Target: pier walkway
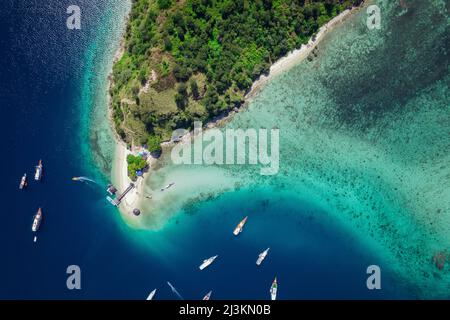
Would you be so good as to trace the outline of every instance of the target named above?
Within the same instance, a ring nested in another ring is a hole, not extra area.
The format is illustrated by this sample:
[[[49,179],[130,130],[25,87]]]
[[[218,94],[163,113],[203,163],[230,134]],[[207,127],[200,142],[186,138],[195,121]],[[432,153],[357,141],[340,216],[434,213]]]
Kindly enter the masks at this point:
[[[118,206],[129,191],[130,191],[136,186],[132,183],[130,183],[130,184],[121,194],[116,197],[118,198],[112,199],[107,196],[108,199],[113,205]]]

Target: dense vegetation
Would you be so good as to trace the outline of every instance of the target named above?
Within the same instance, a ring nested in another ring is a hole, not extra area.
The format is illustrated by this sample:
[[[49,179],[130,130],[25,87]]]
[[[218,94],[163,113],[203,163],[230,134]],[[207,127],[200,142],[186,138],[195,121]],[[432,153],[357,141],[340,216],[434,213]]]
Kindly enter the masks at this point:
[[[169,139],[172,131],[177,128],[190,128],[194,120],[206,121],[241,105],[244,96],[258,76],[268,72],[270,65],[285,54],[305,43],[322,25],[347,8],[359,4],[362,0],[253,0],[134,0],[125,36],[125,51],[122,57],[113,67],[113,85],[111,89],[113,118],[118,134],[129,143],[150,145],[153,149],[162,140]]]
[[[128,174],[131,179],[135,180],[137,177],[137,171],[141,171],[145,168],[147,167],[147,162],[143,157],[139,156],[135,156],[131,154],[130,153],[127,157],[128,170]]]

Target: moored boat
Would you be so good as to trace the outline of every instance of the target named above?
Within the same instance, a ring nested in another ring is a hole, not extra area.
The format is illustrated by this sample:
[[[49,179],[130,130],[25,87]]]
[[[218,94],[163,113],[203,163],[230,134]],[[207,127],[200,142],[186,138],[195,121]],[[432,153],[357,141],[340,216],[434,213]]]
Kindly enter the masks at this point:
[[[233,232],[233,233],[236,237],[239,233],[241,233],[246,222],[248,218],[248,216],[246,216],[236,227]]]
[[[32,230],[33,232],[37,232],[40,226],[40,225],[42,218],[42,210],[40,206],[34,218],[32,226]]]
[[[202,300],[210,300],[210,299],[212,292],[213,291],[209,291],[203,298]]]
[[[146,300],[152,300],[156,293],[156,290],[158,289],[153,289],[155,290],[151,291]]]
[[[34,177],[36,181],[40,181],[42,177],[43,166],[42,161],[43,160],[39,160],[38,165],[34,168],[36,169],[35,171],[35,175]]]
[[[116,187],[115,187],[111,184],[109,184],[107,188],[107,192],[111,195],[115,195],[117,191]]]
[[[27,185],[27,176],[25,172],[21,179],[19,186],[19,189],[24,189]]]
[[[271,286],[270,291],[271,296],[271,300],[276,300],[277,292],[277,281],[276,276]]]
[[[163,188],[161,188],[161,191],[167,190],[168,189],[174,185],[176,183],[173,182],[171,183],[170,183],[166,186]]]
[[[203,262],[199,267],[200,270],[202,270],[209,266],[218,256],[219,255],[216,255],[214,256],[204,260]]]
[[[259,266],[265,258],[267,256],[268,252],[270,249],[271,248],[267,248],[267,249],[260,253],[256,262],[257,265]]]

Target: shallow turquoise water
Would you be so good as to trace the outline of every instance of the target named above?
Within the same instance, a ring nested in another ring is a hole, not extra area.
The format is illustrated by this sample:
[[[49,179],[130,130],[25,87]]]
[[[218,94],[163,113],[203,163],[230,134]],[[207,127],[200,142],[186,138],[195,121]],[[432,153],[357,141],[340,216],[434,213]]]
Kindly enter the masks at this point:
[[[31,1],[26,4],[9,0],[1,20],[7,32],[0,45],[7,63],[0,74],[2,82],[0,99],[7,112],[5,148],[10,156],[2,158],[6,172],[2,192],[7,199],[2,215],[3,227],[0,237],[2,255],[0,297],[8,299],[42,298],[75,299],[144,299],[151,289],[158,288],[157,299],[175,299],[165,282],[170,280],[186,299],[198,299],[213,289],[213,299],[267,299],[273,276],[279,277],[279,299],[318,298],[387,298],[448,297],[448,267],[438,272],[431,262],[432,253],[448,247],[449,206],[448,149],[448,13],[444,2],[406,2],[410,8],[406,12],[391,1],[380,2],[387,15],[381,31],[368,35],[362,13],[353,17],[321,44],[318,58],[310,63],[304,62],[273,81],[227,126],[234,127],[279,127],[281,131],[281,171],[274,177],[261,177],[256,167],[167,166],[153,173],[146,191],[156,190],[170,181],[177,181],[171,192],[157,193],[138,220],[141,231],[130,228],[104,198],[114,146],[106,115],[107,77],[129,5],[128,1],[78,1],[86,13],[82,33],[67,33],[63,17],[69,1]],[[40,156],[45,160],[45,179],[21,194],[17,189],[18,179],[26,170],[29,174]],[[382,291],[368,291],[365,285],[368,264],[379,264],[382,270]],[[82,291],[71,291],[66,288],[66,267],[72,264],[80,265],[82,272]],[[37,245],[33,243],[30,228],[32,217],[38,205],[44,206],[45,215]],[[244,215],[249,215],[248,223],[240,237],[232,237],[231,231]],[[204,272],[197,271],[203,258],[219,253],[219,259]],[[99,186],[72,182],[73,175],[86,175],[99,181]],[[260,269],[255,266],[256,255],[270,245],[272,249]]]
[[[438,271],[432,262],[433,254],[449,247],[450,178],[448,169],[450,140],[448,130],[450,124],[448,56],[448,9],[443,1],[405,1],[403,8],[398,2],[376,1],[382,12],[382,30],[367,30],[365,11],[362,10],[328,35],[319,46],[318,57],[311,62],[305,61],[272,81],[225,127],[230,128],[280,128],[280,172],[275,176],[266,177],[259,175],[259,166],[186,166],[170,165],[170,159],[165,158],[169,165],[158,170],[149,180],[146,192],[153,193],[168,182],[176,181],[176,187],[167,194],[157,194],[154,202],[146,205],[148,213],[139,218],[142,228],[161,228],[166,218],[175,215],[187,204],[211,198],[224,192],[234,192],[242,187],[257,186],[270,188],[274,198],[280,192],[292,190],[299,201],[306,200],[325,211],[349,230],[358,242],[377,252],[395,274],[399,283],[407,283],[419,297],[448,297],[448,265],[444,271]]]
[[[448,16],[444,2],[404,2],[410,7],[405,11],[392,2],[379,2],[386,15],[382,30],[368,34],[363,12],[353,17],[321,43],[318,57],[311,62],[304,62],[272,81],[226,126],[244,128],[252,127],[281,128],[280,172],[276,176],[262,177],[255,166],[174,166],[169,163],[152,174],[145,191],[154,193],[154,200],[142,206],[143,214],[135,220],[138,229],[127,226],[134,217],[123,217],[105,201],[105,185],[109,178],[114,145],[107,117],[107,78],[129,6],[129,1],[79,1],[86,15],[81,33],[67,33],[63,18],[68,1],[33,1],[26,4],[9,0],[2,21],[7,32],[0,45],[7,63],[0,74],[2,82],[0,99],[7,112],[5,148],[10,156],[2,158],[6,172],[2,192],[8,200],[2,213],[3,228],[0,236],[2,253],[0,297],[8,299],[42,298],[75,299],[144,299],[152,289],[158,288],[157,299],[175,299],[165,281],[170,281],[186,299],[198,299],[213,289],[213,299],[268,299],[270,285],[274,277],[279,279],[279,299],[344,298],[448,298],[448,266],[439,272],[430,261],[434,252],[448,248],[449,207],[448,146]],[[18,192],[16,183],[25,170],[29,174],[40,156],[45,160],[45,177],[41,184],[32,183],[26,192]],[[371,291],[366,288],[366,267],[371,264],[380,265],[382,272],[382,291]],[[82,272],[82,291],[71,291],[66,288],[66,267],[73,264],[80,265]],[[32,242],[31,221],[37,206],[43,206],[45,216],[36,245]],[[219,259],[202,273],[197,269],[202,259],[218,253]],[[240,237],[232,236],[233,227],[246,215],[250,217]],[[84,175],[96,179],[99,184],[82,184],[70,180],[74,175]],[[257,254],[270,245],[271,251],[261,267],[255,265]],[[168,192],[158,192],[160,187],[172,181],[177,183]]]
[[[109,174],[112,166],[115,145],[112,129],[110,125],[107,105],[109,100],[108,93],[109,81],[107,77],[112,71],[113,59],[112,59],[119,48],[119,44],[124,28],[126,16],[130,9],[131,5],[130,1],[122,1],[116,2],[107,2],[108,6],[100,17],[99,26],[96,30],[94,41],[90,42],[84,58],[84,72],[80,84],[81,88],[80,103],[81,112],[80,131],[80,140],[85,142],[81,144],[82,154],[84,159],[88,159],[91,167],[97,167],[101,170],[95,175],[100,179]]]

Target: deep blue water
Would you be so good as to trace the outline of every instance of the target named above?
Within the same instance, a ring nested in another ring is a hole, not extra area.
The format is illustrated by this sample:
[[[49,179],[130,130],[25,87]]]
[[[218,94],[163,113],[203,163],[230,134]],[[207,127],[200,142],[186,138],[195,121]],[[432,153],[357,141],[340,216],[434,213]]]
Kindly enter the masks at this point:
[[[400,295],[381,257],[358,242],[349,230],[345,230],[312,204],[299,203],[287,195],[273,194],[266,190],[244,191],[225,195],[215,200],[192,206],[169,222],[164,230],[157,232],[130,230],[120,219],[116,210],[105,202],[103,189],[108,177],[104,175],[100,186],[75,183],[70,178],[77,175],[101,176],[99,169],[82,150],[88,140],[81,134],[83,111],[79,102],[86,69],[85,58],[89,48],[101,51],[101,46],[91,46],[107,5],[110,1],[79,1],[86,12],[92,10],[83,24],[83,32],[70,35],[65,27],[65,10],[70,1],[10,1],[2,7],[0,15],[0,102],[2,113],[1,165],[2,171],[1,195],[2,203],[0,231],[0,299],[41,299],[50,298],[73,299],[144,299],[150,290],[158,288],[157,299],[175,299],[165,282],[170,281],[186,299],[198,299],[213,289],[213,299],[268,299],[270,285],[274,277],[279,279],[279,299],[344,298],[396,298]],[[366,267],[373,263],[381,265],[383,272],[383,290],[376,292],[366,289]],[[22,192],[17,189],[20,178],[25,171],[32,177],[36,163],[42,157],[45,167],[43,182],[39,183],[30,180],[28,189]],[[66,267],[73,264],[80,265],[82,290],[69,291],[66,287]],[[36,245],[32,240],[31,223],[38,206],[43,206],[44,218]],[[243,233],[237,238],[230,234],[238,221],[247,213],[250,217]],[[216,254],[220,256],[211,267],[201,273],[197,268],[203,259]],[[272,249],[260,269],[254,264],[258,254],[268,246]]]

